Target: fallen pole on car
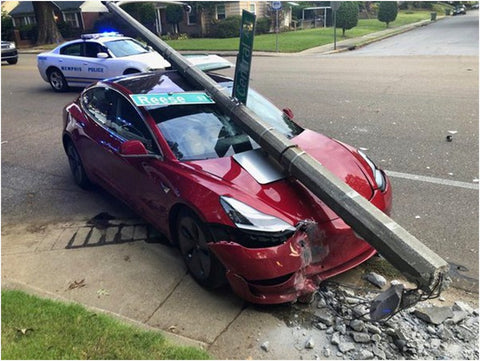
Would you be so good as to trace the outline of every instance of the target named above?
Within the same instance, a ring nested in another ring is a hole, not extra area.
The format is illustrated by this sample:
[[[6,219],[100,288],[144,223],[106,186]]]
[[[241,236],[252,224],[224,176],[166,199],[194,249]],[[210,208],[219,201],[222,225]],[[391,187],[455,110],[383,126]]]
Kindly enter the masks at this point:
[[[427,294],[441,289],[443,278],[449,267],[447,262],[434,252],[333,174],[307,153],[301,149],[276,130],[267,124],[238,100],[230,97],[223,92],[221,87],[207,75],[193,66],[185,58],[119,7],[115,2],[103,2],[110,11],[124,21],[141,36],[175,68],[206,91],[222,110],[263,148],[268,154],[282,166],[287,174],[296,178],[336,213],[362,238],[372,246],[410,281],[416,283],[419,288]]]

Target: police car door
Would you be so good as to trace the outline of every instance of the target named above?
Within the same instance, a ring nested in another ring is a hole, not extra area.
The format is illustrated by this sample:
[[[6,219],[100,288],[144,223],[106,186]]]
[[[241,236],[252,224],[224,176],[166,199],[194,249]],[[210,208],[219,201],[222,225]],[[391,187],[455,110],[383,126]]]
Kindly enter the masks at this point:
[[[57,57],[58,64],[55,64],[61,71],[69,84],[69,85],[74,86],[87,85],[84,83],[89,83],[84,80],[85,67],[83,65],[83,42],[77,42],[72,44],[67,45],[60,49],[60,55],[61,56]]]
[[[104,79],[112,75],[108,73],[109,63],[111,58],[98,57],[98,53],[103,53],[108,55],[107,49],[100,44],[92,41],[86,41],[84,44],[84,57],[82,66],[84,70],[85,77],[89,79],[91,83],[98,80]]]

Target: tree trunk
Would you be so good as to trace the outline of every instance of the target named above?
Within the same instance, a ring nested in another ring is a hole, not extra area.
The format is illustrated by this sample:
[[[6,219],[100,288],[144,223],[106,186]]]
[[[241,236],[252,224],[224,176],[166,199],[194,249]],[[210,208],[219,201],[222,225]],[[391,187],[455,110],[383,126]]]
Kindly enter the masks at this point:
[[[36,45],[39,45],[55,43],[60,43],[64,41],[63,37],[59,31],[53,15],[54,13],[54,7],[51,1],[32,1],[38,28],[38,36],[36,41]]]

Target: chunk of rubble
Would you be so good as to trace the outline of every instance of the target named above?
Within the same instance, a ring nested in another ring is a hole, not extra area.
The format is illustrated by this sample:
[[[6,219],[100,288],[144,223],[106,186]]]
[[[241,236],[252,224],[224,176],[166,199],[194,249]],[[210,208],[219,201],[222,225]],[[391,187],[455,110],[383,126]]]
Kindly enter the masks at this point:
[[[364,276],[364,277],[367,281],[379,288],[383,288],[387,283],[386,278],[374,272],[371,272]]]
[[[332,326],[334,323],[334,318],[330,312],[327,311],[329,310],[323,309],[319,309],[315,311],[314,315],[318,320],[320,322],[328,326]]]
[[[445,307],[431,306],[433,307],[428,307],[416,308],[414,314],[419,318],[427,322],[432,324],[439,325],[443,323],[447,318],[453,317],[453,312],[451,308],[444,306]]]
[[[370,360],[374,358],[374,356],[373,352],[363,349],[361,349],[355,353],[354,358],[360,360]]]
[[[343,342],[338,345],[338,347],[339,351],[344,354],[345,353],[353,350],[356,348],[354,343],[350,342]]]
[[[264,344],[263,342],[261,346],[260,346],[263,351],[268,352],[270,347],[269,341],[265,341]]]
[[[355,319],[351,321],[349,325],[354,331],[360,332],[364,330],[365,328],[365,324],[363,321],[356,319]]]
[[[368,333],[356,332],[352,332],[351,335],[353,339],[356,343],[367,343],[371,342],[371,339],[369,334]]]
[[[455,301],[454,305],[452,306],[452,310],[455,311],[463,311],[467,313],[468,315],[473,314],[475,310],[469,305],[467,303],[460,301]]]
[[[308,349],[313,349],[315,345],[315,343],[312,337],[311,337],[306,341],[305,346],[305,348]]]

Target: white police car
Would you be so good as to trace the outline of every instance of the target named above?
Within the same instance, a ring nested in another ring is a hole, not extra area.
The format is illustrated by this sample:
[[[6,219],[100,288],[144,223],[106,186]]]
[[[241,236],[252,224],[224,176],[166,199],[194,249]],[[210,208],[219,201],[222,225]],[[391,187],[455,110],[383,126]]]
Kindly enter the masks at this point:
[[[76,87],[83,87],[99,80],[120,75],[166,68],[171,66],[161,55],[134,39],[126,37],[121,34],[113,32],[114,33],[83,34],[80,39],[64,43],[51,51],[42,53],[37,56],[37,64],[40,74],[45,81],[49,83],[55,91],[60,92],[67,90],[69,86]]]

